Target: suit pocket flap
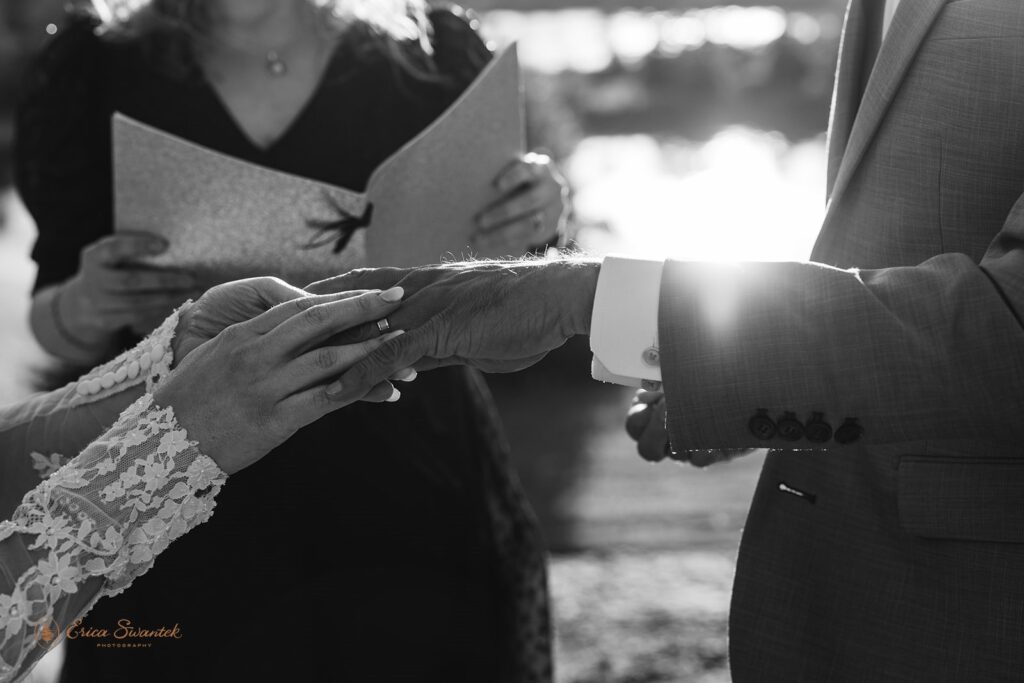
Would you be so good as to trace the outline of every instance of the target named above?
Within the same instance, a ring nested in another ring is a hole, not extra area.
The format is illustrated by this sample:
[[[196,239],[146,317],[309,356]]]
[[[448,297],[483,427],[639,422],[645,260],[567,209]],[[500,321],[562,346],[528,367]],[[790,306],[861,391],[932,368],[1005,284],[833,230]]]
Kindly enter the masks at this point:
[[[1024,460],[1014,459],[956,458],[905,456],[900,461],[898,479],[898,502],[901,527],[908,533],[925,538],[1016,543],[1024,543]]]

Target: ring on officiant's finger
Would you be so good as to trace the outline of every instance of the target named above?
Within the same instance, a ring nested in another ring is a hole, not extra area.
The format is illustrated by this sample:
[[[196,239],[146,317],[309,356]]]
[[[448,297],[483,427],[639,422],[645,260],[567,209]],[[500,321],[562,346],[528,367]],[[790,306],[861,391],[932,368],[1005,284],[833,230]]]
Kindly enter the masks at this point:
[[[389,332],[391,328],[390,322],[386,316],[375,323],[378,329],[380,334],[383,335]]]

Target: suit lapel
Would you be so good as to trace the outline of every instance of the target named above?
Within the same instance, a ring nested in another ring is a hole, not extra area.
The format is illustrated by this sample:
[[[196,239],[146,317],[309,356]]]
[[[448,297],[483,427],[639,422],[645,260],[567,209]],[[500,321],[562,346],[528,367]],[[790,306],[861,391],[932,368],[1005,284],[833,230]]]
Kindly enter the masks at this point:
[[[840,63],[841,85],[838,76],[833,111],[833,121],[838,126],[856,110],[844,152],[840,147],[841,128],[832,132],[830,141],[829,176],[831,190],[826,217],[826,225],[831,216],[833,208],[846,188],[875,136],[919,48],[930,28],[948,0],[902,0],[892,20],[887,37],[883,42],[858,109],[854,90],[857,80],[854,76],[859,61],[850,65],[846,74]],[[843,41],[844,47],[841,60],[846,58],[846,43],[851,42],[851,35],[845,35]],[[851,46],[851,59],[857,59],[852,55],[862,48]],[[862,45],[863,41],[854,35],[854,45]],[[841,152],[841,159],[837,162],[831,155]],[[832,165],[838,163],[833,182]],[[860,0],[854,0],[853,5],[859,4]],[[849,15],[856,11],[852,6]],[[863,29],[854,24],[854,29]]]
[[[828,196],[831,196],[842,158],[849,140],[850,134],[860,97],[859,86],[864,60],[866,19],[863,7],[864,0],[851,0],[847,8],[841,38],[828,130],[828,173],[827,180]]]

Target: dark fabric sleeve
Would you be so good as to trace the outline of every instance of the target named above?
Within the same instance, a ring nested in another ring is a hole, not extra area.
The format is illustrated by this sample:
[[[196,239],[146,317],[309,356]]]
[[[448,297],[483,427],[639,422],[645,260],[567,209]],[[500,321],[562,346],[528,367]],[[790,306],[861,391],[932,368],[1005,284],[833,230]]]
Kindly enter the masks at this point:
[[[76,17],[53,40],[29,71],[16,113],[15,182],[23,201],[36,222],[39,235],[31,256],[39,266],[35,290],[66,280],[77,271],[82,248],[112,231],[112,181],[109,113],[105,108],[106,95],[104,45],[94,31],[94,21],[86,17]]]
[[[448,6],[430,11],[429,18],[433,31],[434,58],[440,72],[454,80],[456,85],[456,97],[475,79],[492,58],[492,52],[479,34],[480,23],[473,13],[457,6]]]

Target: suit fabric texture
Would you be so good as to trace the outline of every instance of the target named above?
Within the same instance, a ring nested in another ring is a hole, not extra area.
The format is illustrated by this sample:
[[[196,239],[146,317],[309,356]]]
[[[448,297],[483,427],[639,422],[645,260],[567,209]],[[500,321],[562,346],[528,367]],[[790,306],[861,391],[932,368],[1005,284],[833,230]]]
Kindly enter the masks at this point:
[[[1017,0],[903,0],[871,70],[864,74],[867,24],[862,0],[853,0],[847,12],[830,122],[827,214],[810,262],[718,265],[669,261],[663,275],[659,326],[671,439],[676,449],[770,447],[744,531],[737,568],[730,621],[731,667],[735,681],[1024,681],[1024,241],[1024,5]]]

